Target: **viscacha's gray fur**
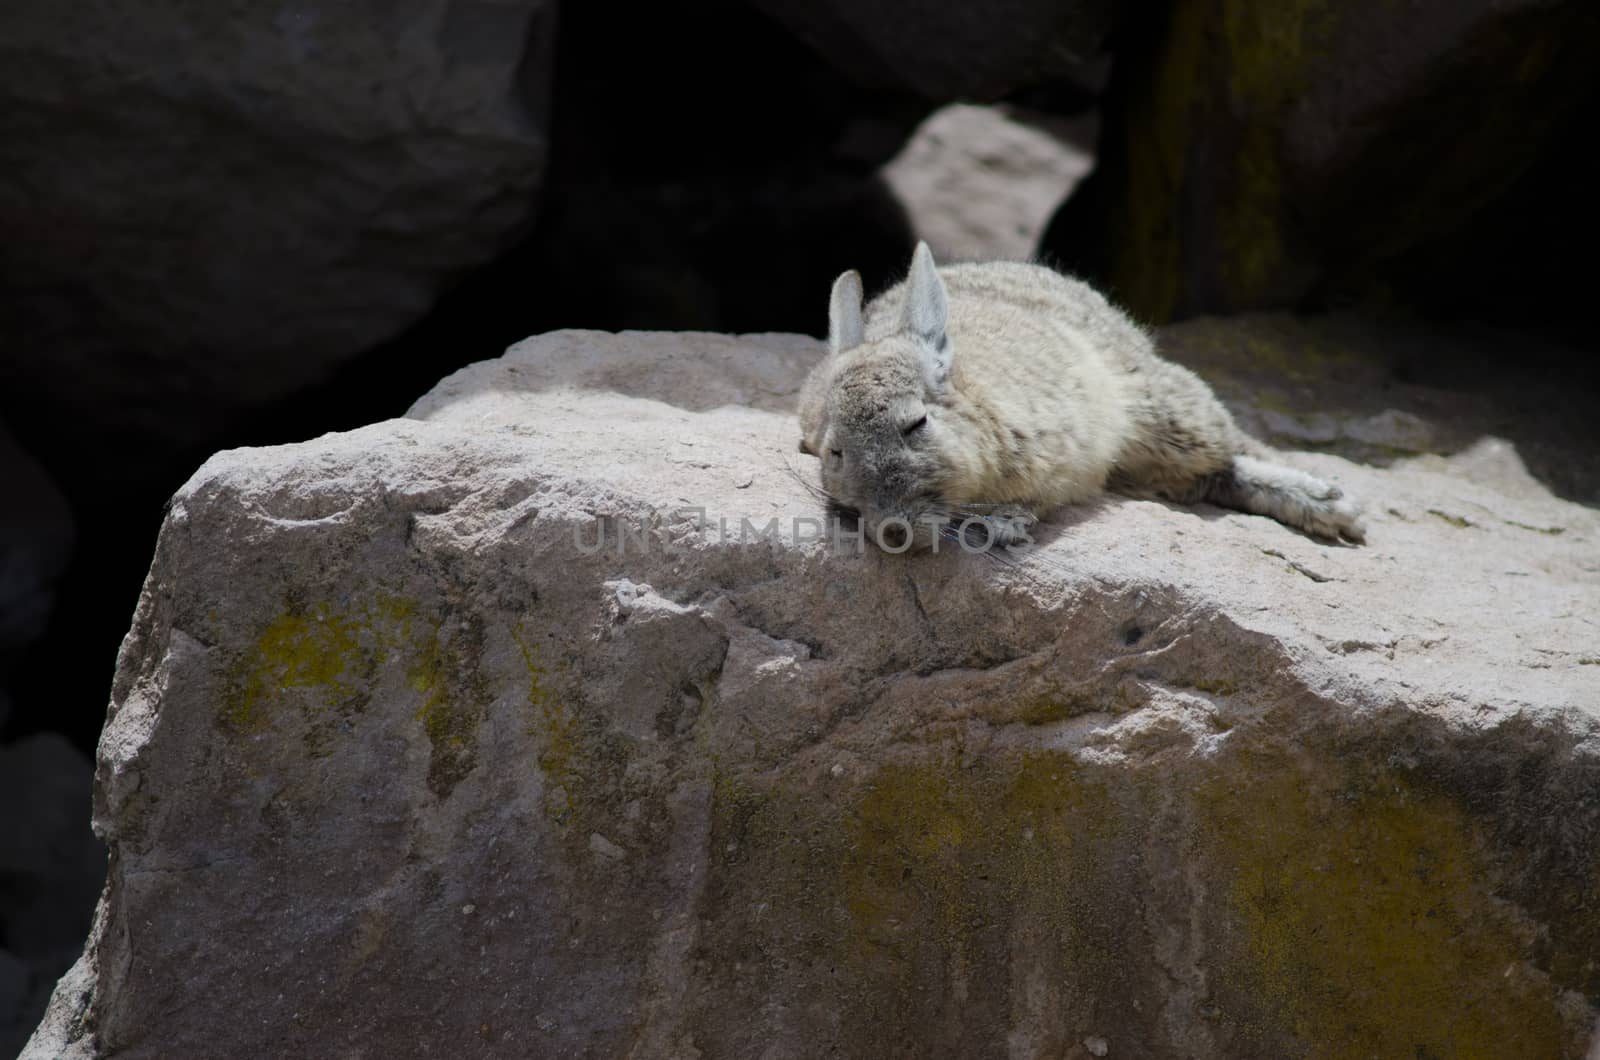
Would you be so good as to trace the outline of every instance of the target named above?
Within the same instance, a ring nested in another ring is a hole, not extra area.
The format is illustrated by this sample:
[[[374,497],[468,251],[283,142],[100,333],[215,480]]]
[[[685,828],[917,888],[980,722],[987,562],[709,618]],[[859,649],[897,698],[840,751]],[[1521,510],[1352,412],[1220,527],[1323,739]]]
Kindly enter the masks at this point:
[[[1110,490],[1189,503],[1204,501],[1272,518],[1322,539],[1361,542],[1365,536],[1358,508],[1338,487],[1273,461],[1271,450],[1242,432],[1205,383],[1189,370],[1156,356],[1151,337],[1088,285],[1038,265],[1003,262],[937,267],[926,244],[917,245],[908,278],[863,307],[861,280],[853,270],[836,279],[830,301],[828,355],[810,373],[800,398],[801,450],[820,458],[822,487],[834,504],[859,514],[870,537],[889,549],[927,545],[951,525],[976,516],[1006,544],[1023,540],[1038,515]]]

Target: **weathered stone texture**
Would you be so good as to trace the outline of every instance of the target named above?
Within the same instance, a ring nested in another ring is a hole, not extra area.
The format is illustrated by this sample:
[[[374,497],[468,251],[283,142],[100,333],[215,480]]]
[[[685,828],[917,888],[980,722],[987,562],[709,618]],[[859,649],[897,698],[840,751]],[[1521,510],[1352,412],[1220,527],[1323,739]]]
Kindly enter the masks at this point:
[[[1197,314],[1298,306],[1309,299],[1382,288],[1386,263],[1463,228],[1545,154],[1584,154],[1571,120],[1600,87],[1592,57],[1600,41],[1600,13],[1584,2],[1428,0],[1418,3],[1241,0],[1171,3],[1164,29],[1129,39],[1108,100],[1097,171],[1043,237],[1045,250],[1100,278],[1142,318],[1160,323]],[[1543,248],[1520,246],[1512,252],[1536,258]]]
[[[428,311],[448,278],[492,258],[530,211],[547,146],[543,115],[554,5],[546,0],[420,0],[377,7],[188,2],[60,4],[23,0],[0,10],[0,219],[1,341],[17,353],[0,373],[14,400],[43,394],[104,428],[134,429],[153,439],[209,437],[235,408],[284,394],[407,327]]]
[[[96,826],[112,847],[112,869],[95,933],[25,1056],[319,1055],[772,1056],[1139,1056],[1584,1056],[1600,999],[1599,516],[1536,487],[1504,492],[1474,469],[1517,465],[1512,450],[1373,470],[1327,454],[1291,458],[1369,499],[1371,545],[1333,549],[1241,513],[1112,499],[1052,519],[1036,551],[1011,563],[956,553],[907,558],[794,541],[792,518],[813,515],[789,405],[819,345],[801,337],[561,332],[448,378],[404,419],[288,447],[218,453],[176,496],[119,666],[97,774]],[[776,540],[738,540],[737,527],[774,520]]]
[[[1056,206],[1092,167],[1093,157],[1079,144],[1093,142],[1093,121],[1052,122],[1044,128],[1030,124],[1041,116],[1012,109],[955,104],[940,109],[928,118],[884,170],[884,178],[904,205],[917,237],[928,242],[938,261],[1028,260],[1033,254],[1044,226]]]
[[[1315,317],[1277,313],[1199,318],[1158,329],[1162,351],[1203,374],[1247,431],[1283,449],[1315,449],[1378,465],[1455,454],[1448,466],[1490,482],[1502,493],[1537,496],[1547,491],[1592,506],[1600,506],[1600,463],[1588,455],[1600,448],[1600,422],[1594,414],[1600,387],[1561,368],[1583,357],[1579,348],[1485,327],[1448,325],[1404,316],[1382,319],[1354,312]],[[1504,446],[1494,438],[1514,446],[1515,459],[1504,459]]]

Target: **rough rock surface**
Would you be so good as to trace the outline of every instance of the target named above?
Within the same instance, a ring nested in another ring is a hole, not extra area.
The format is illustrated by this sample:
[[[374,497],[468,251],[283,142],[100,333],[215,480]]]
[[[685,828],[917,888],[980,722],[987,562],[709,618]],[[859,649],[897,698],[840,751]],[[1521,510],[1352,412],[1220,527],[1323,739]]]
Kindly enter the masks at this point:
[[[1600,379],[1570,371],[1583,355],[1572,347],[1483,327],[1448,327],[1411,318],[1346,313],[1317,317],[1271,314],[1200,318],[1158,329],[1158,342],[1163,352],[1202,373],[1247,430],[1281,448],[1326,450],[1362,462],[1388,465],[1400,460],[1465,453],[1487,436],[1512,442],[1520,462],[1503,462],[1496,488],[1519,493],[1529,471],[1536,480],[1532,488],[1600,507],[1600,463],[1590,455],[1600,451]],[[1478,472],[1491,475],[1496,468],[1485,463]]]
[[[1515,451],[1486,441],[1466,459],[1371,469],[1328,454],[1291,457],[1370,501],[1370,546],[1331,548],[1246,515],[1111,498],[1052,518],[1036,550],[1012,563],[957,552],[903,558],[811,541],[790,403],[818,344],[795,336],[546,334],[447,379],[402,419],[289,447],[219,453],[176,495],[119,666],[97,772],[95,825],[111,846],[111,875],[84,958],[62,982],[25,1057],[216,1055],[772,1056],[862,1055],[1245,1057],[1473,1055],[1583,1057],[1595,1030],[1600,948],[1600,515],[1537,487],[1501,491],[1483,466],[1516,467]]]
[[[205,438],[239,402],[280,395],[401,330],[429,310],[446,278],[491,258],[528,213],[546,150],[543,111],[554,5],[548,0],[415,0],[378,7],[191,3],[186,0],[61,5],[23,0],[0,11],[0,228],[7,234],[0,255],[0,342],[31,355],[10,358],[0,372],[0,390],[71,397],[72,409],[93,409],[95,424],[135,427],[158,439],[180,429]]]
[[[1119,298],[1147,320],[1164,321],[1202,313],[1285,307],[1374,284],[1387,261],[1460,230],[1502,194],[1545,152],[1581,154],[1585,127],[1569,122],[1600,87],[1593,55],[1600,42],[1600,13],[1592,4],[1538,0],[1453,2],[1200,0],[1172,5],[1165,29],[1132,38],[1118,57],[1096,173],[1046,232],[1044,249],[1111,284]],[[1587,192],[1571,203],[1573,213],[1588,212]],[[1514,254],[1538,257],[1525,242]],[[1447,274],[1458,263],[1434,261]]]

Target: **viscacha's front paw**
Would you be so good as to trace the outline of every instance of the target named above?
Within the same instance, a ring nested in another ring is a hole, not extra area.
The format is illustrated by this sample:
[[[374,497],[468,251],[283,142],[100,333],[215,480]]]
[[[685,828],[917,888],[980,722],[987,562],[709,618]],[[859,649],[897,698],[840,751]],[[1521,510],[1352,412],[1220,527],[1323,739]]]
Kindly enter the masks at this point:
[[[977,510],[965,518],[959,525],[962,541],[966,547],[978,550],[994,547],[1016,548],[1034,542],[1030,532],[1039,519],[1030,509],[1014,505],[1000,505]]]

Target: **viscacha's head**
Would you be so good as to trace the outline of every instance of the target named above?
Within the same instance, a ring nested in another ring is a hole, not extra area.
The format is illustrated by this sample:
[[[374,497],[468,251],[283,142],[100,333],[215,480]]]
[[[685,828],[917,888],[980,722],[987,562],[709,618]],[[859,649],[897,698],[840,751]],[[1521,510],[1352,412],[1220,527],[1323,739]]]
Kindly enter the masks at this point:
[[[873,340],[864,335],[861,277],[854,271],[843,273],[833,284],[829,312],[829,356],[824,369],[810,382],[802,403],[802,451],[819,458],[821,483],[833,505],[859,517],[867,539],[890,551],[928,547],[950,517],[941,494],[941,447],[950,442],[946,404],[953,350],[946,330],[949,300],[927,244],[917,245],[898,318],[888,330],[875,326]]]

